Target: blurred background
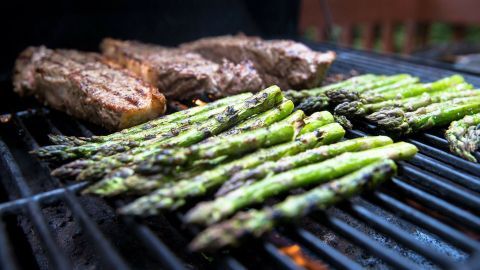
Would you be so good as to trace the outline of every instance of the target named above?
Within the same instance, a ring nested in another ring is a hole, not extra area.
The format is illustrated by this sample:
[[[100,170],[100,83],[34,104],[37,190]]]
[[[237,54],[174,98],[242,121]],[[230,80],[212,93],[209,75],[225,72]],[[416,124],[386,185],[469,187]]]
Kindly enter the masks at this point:
[[[425,59],[442,61],[452,63],[459,68],[480,72],[480,2],[476,0],[301,0],[299,30],[304,38],[314,41],[323,41],[332,42],[343,46],[386,53],[396,53]]]
[[[428,60],[452,63],[461,69],[480,72],[480,14],[480,1],[476,0],[264,0],[260,1],[254,0],[105,0],[101,1],[81,0],[25,1],[0,1],[0,23],[3,28],[0,55],[0,72],[4,74],[9,72],[18,53],[27,46],[43,44],[53,48],[74,48],[84,50],[97,50],[101,39],[108,36],[124,39],[135,39],[167,45],[173,45],[205,36],[242,33],[267,37],[304,38],[311,41],[330,42],[343,46],[385,53],[396,53]]]

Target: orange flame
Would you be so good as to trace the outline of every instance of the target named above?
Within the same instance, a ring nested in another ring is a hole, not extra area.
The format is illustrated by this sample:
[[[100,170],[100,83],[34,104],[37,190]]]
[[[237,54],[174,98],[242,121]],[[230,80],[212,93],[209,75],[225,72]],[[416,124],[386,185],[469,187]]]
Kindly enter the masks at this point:
[[[322,263],[318,261],[312,260],[305,256],[302,251],[300,246],[295,244],[295,245],[288,246],[280,248],[280,251],[284,254],[291,258],[296,264],[307,269],[312,270],[327,270],[328,268],[327,266]]]
[[[206,104],[207,104],[207,103],[199,99],[195,99],[194,101],[193,99],[193,103],[197,105],[198,106],[202,106]]]

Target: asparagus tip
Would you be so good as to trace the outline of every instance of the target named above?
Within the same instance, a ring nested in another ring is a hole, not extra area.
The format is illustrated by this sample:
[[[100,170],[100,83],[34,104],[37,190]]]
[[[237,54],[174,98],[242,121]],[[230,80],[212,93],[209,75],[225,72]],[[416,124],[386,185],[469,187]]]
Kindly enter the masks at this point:
[[[359,94],[353,91],[351,91],[343,89],[340,89],[336,90],[330,90],[325,93],[329,100],[337,104],[345,102],[354,101],[359,99]]]

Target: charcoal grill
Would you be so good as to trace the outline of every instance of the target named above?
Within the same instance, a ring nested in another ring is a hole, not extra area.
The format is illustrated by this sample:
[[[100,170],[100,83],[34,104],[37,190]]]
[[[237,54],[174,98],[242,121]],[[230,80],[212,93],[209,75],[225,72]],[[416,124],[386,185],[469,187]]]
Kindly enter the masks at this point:
[[[51,133],[86,136],[102,133],[100,129],[78,121],[59,112],[49,110],[32,101],[20,99],[11,92],[11,84],[5,76],[1,82],[1,111],[12,115],[2,117],[0,144],[1,159],[0,214],[0,262],[3,269],[87,269],[91,268],[124,269],[302,269],[301,262],[284,247],[300,247],[304,259],[313,262],[316,268],[329,267],[338,269],[385,268],[412,269],[480,269],[480,165],[469,162],[450,154],[441,130],[427,131],[406,140],[420,148],[420,153],[410,161],[400,162],[400,174],[377,190],[355,198],[340,205],[311,215],[295,225],[281,227],[260,240],[252,240],[239,248],[218,254],[213,257],[189,253],[185,247],[198,230],[181,226],[182,213],[169,213],[144,220],[122,217],[115,215],[115,202],[98,198],[78,196],[77,192],[87,185],[83,182],[64,183],[50,176],[48,166],[29,155],[28,151],[48,143],[47,134]],[[426,81],[432,81],[457,72],[448,66],[437,66],[334,47],[330,45],[308,44],[317,50],[335,49],[339,54],[329,73],[346,73],[352,70],[385,74],[410,73]],[[349,138],[379,133],[375,127],[367,123],[356,123],[356,129],[347,134]],[[471,83],[480,87],[480,77],[473,74],[460,73]]]

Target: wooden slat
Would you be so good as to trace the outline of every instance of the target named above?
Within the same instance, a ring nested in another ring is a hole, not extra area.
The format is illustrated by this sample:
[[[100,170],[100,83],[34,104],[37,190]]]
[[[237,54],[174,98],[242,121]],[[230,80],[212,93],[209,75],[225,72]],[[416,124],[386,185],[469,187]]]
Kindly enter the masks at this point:
[[[347,46],[351,46],[353,42],[353,26],[350,24],[344,24],[340,26],[342,27],[341,28],[340,43],[343,45]]]
[[[365,23],[364,25],[363,23],[362,31],[361,36],[362,34],[362,45],[364,49],[370,50],[374,47],[375,39],[375,25],[372,23]]]
[[[463,41],[465,39],[466,33],[466,27],[463,25],[454,25],[453,28],[453,37],[454,41],[459,42]]]
[[[410,20],[405,23],[405,39],[402,51],[403,54],[411,54],[415,48],[416,44],[417,26],[416,28],[417,24],[412,20]]]
[[[394,39],[393,41],[394,35],[394,24],[391,22],[383,22],[381,26],[381,33],[382,47],[383,51],[389,53],[393,53],[394,51]]]

